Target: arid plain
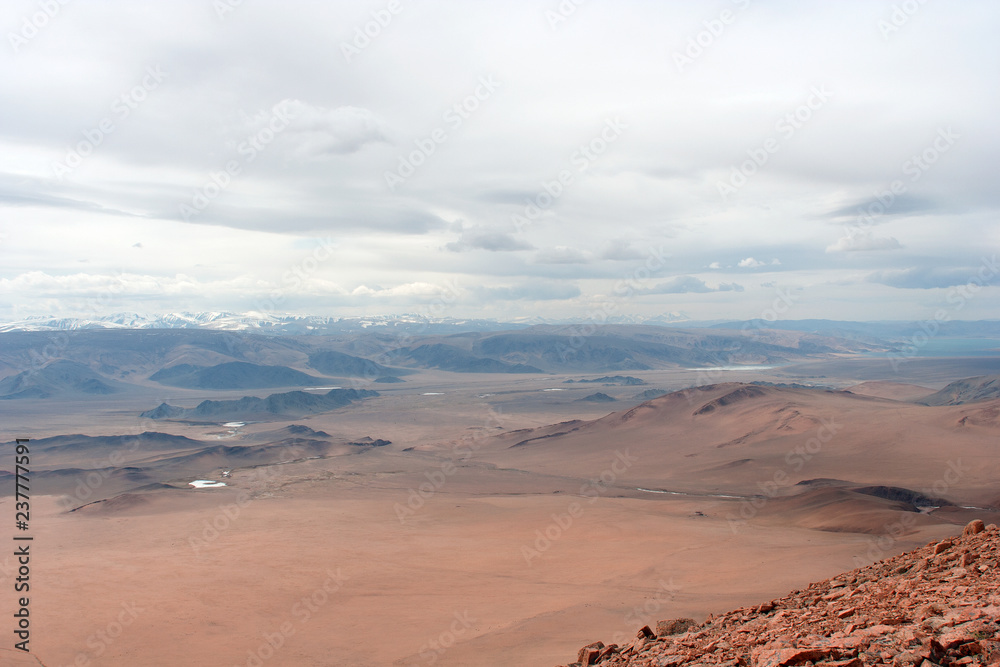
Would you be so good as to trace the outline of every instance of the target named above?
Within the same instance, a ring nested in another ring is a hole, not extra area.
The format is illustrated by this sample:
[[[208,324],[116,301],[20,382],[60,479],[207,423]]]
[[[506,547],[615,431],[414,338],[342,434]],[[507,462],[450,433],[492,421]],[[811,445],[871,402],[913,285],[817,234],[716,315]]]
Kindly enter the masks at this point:
[[[235,421],[138,417],[161,403],[184,406],[288,390],[211,390],[168,388],[143,378],[129,380],[131,390],[112,394],[0,401],[6,439],[32,438],[31,652],[43,665],[553,665],[566,662],[585,642],[631,637],[639,626],[664,618],[705,616],[762,600],[957,532],[969,519],[1000,520],[1000,399],[936,406],[914,403],[958,379],[997,373],[996,358],[911,359],[894,367],[878,355],[830,354],[752,370],[694,370],[675,367],[610,372],[484,373],[413,369],[397,383],[352,383],[379,393],[315,414]],[[17,572],[11,550],[0,561],[0,576],[8,590]],[[0,613],[11,620],[15,601],[6,594]],[[225,487],[193,488],[194,479],[222,481]],[[13,497],[4,496],[0,513],[13,517]],[[14,445],[1,448],[7,470]]]

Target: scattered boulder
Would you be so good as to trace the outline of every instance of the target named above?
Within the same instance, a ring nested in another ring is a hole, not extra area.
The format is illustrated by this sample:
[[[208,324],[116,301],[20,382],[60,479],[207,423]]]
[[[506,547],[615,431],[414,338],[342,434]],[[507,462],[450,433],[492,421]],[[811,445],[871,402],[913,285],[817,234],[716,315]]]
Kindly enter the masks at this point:
[[[655,636],[660,637],[681,634],[696,626],[697,624],[694,619],[688,618],[673,619],[660,621],[657,622]]]
[[[983,521],[978,519],[972,521],[966,525],[963,531],[963,536],[975,535],[984,531],[985,529],[985,525]]]
[[[605,646],[602,642],[598,641],[581,648],[578,653],[577,662],[583,665],[592,665],[596,663],[601,651]]]

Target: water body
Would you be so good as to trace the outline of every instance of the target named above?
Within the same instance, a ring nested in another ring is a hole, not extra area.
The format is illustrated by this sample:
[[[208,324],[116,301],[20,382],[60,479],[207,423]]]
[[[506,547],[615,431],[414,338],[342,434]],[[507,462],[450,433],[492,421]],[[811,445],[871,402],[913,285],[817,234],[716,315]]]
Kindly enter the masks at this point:
[[[916,357],[981,357],[1000,356],[1000,340],[994,339],[970,338],[952,338],[943,337],[929,339],[921,345],[917,345]],[[911,354],[914,348],[904,342],[901,346],[907,354]]]
[[[223,487],[227,486],[226,483],[217,481],[209,480],[194,480],[188,484],[196,488],[216,488]]]
[[[709,494],[711,493],[700,494],[661,490],[656,490],[641,488],[636,488],[637,491],[652,493],[691,497],[707,497],[733,499],[746,499],[748,496],[744,496],[721,494]]]
[[[698,368],[689,368],[683,370],[694,371],[753,371],[768,370],[780,367],[779,366],[769,365],[748,366],[718,366]]]

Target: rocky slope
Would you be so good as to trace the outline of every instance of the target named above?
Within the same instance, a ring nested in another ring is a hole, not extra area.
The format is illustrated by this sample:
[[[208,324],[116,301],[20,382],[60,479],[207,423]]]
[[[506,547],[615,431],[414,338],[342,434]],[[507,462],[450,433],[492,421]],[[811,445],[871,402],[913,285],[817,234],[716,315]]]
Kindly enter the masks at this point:
[[[866,667],[870,665],[891,665],[898,667],[1000,666],[1000,531],[995,524],[986,527],[978,519],[967,526],[961,535],[852,571],[753,607],[738,609],[697,624],[691,619],[675,619],[658,622],[655,632],[647,626],[641,629],[634,640],[623,647],[597,642],[581,649],[574,665],[677,667],[684,665],[713,665],[767,667],[797,666],[836,667]]]

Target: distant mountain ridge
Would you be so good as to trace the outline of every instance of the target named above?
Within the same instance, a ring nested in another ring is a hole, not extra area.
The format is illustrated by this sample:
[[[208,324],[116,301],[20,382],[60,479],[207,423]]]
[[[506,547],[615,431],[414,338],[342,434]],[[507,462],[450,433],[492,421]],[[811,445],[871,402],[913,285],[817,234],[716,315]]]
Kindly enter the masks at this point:
[[[163,385],[183,388],[204,389],[248,389],[297,386],[318,386],[328,382],[330,378],[320,378],[283,366],[269,366],[243,362],[229,362],[212,366],[199,366],[188,364],[181,364],[162,369],[148,378]]]
[[[373,330],[415,333],[442,333],[458,331],[487,331],[517,328],[529,325],[512,323],[501,323],[494,320],[441,317],[435,318],[417,314],[379,315],[362,317],[298,316],[286,314],[213,312],[190,313],[183,312],[154,315],[134,313],[122,313],[90,318],[58,317],[36,317],[0,324],[0,333],[12,331],[60,331],[94,329],[204,329],[222,331],[304,335],[346,333]]]
[[[25,371],[0,380],[0,400],[31,398],[48,398],[58,395],[103,395],[116,393],[121,390],[117,383],[95,372],[82,363],[65,360],[57,360],[37,369]]]
[[[157,420],[164,419],[195,421],[237,421],[271,419],[278,417],[294,417],[327,412],[350,404],[360,399],[379,396],[378,392],[367,390],[343,389],[334,389],[324,394],[316,394],[300,391],[272,394],[264,398],[248,396],[235,400],[205,400],[193,408],[183,408],[163,403],[154,409],[141,413],[139,417]]]
[[[481,332],[524,329],[533,326],[594,325],[590,321],[579,318],[517,318],[505,321],[483,318],[432,317],[412,313],[364,316],[307,316],[254,312],[207,311],[152,314],[129,312],[86,318],[75,317],[37,316],[11,322],[0,322],[0,333],[12,331],[61,331],[95,329],[202,329],[224,331],[307,335],[378,331],[432,334],[477,331]],[[921,321],[849,321],[816,319],[798,320],[694,320],[682,313],[671,312],[655,315],[623,315],[607,318],[602,325],[651,325],[666,328],[705,328],[752,332],[764,329],[794,331],[866,341],[907,339],[918,331],[924,332]],[[971,321],[953,320],[938,324],[934,337],[969,337],[1000,338],[1000,320]]]

